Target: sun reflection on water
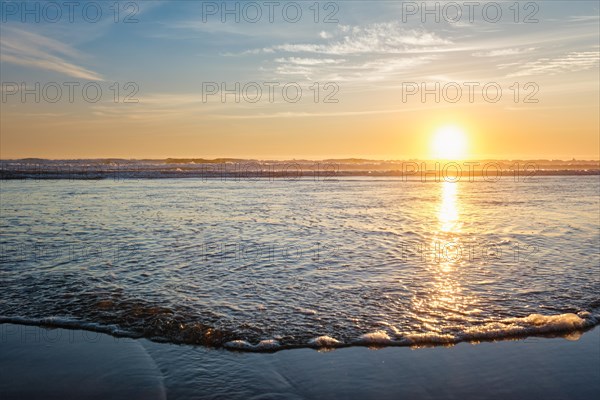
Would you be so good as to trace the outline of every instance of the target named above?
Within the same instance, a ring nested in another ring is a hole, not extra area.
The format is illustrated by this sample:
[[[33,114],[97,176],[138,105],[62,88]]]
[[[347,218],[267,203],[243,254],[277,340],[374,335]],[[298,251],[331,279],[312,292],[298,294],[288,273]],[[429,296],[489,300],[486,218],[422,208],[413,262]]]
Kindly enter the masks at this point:
[[[435,332],[441,335],[450,326],[467,324],[471,313],[476,309],[477,300],[464,291],[465,272],[462,268],[465,264],[464,244],[461,239],[461,230],[464,222],[461,217],[462,208],[459,195],[460,187],[458,183],[450,182],[443,182],[439,188],[438,206],[431,211],[437,214],[437,223],[434,227],[428,252],[430,253],[424,271],[430,278],[428,287],[425,292],[418,296],[414,296],[412,302],[415,318],[421,321],[423,330],[427,332]]]
[[[440,231],[449,233],[459,231],[460,229],[458,204],[457,203],[457,198],[458,184],[451,182],[442,182],[440,205],[438,216],[440,227]]]
[[[441,272],[445,273],[450,272],[461,259],[461,254],[462,248],[459,234],[462,227],[460,216],[458,198],[458,184],[453,182],[443,182],[440,191],[440,196],[438,212],[438,229],[433,236],[432,244],[431,246],[435,255],[434,260],[438,265]]]

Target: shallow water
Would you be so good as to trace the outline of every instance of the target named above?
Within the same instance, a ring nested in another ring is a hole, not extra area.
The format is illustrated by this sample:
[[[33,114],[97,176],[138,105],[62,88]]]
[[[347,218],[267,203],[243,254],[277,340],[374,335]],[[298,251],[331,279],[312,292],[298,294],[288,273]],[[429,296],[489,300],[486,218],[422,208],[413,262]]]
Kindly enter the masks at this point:
[[[15,321],[84,328],[167,341],[266,350],[287,346],[374,344],[422,345],[574,331],[596,325],[600,314],[599,282],[600,204],[598,176],[588,177],[537,177],[521,183],[509,178],[495,182],[426,183],[396,179],[284,180],[155,179],[127,180],[41,180],[1,181],[1,200],[0,321]]]

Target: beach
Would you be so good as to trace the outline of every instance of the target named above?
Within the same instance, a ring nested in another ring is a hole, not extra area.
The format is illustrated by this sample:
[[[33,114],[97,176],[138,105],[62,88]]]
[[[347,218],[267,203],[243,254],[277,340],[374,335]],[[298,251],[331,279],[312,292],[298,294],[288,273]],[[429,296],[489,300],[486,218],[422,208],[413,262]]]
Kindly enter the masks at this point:
[[[600,65],[598,1],[415,2],[411,1],[93,1],[0,0],[0,400],[58,399],[111,400],[288,400],[593,399],[600,395]]]
[[[498,399],[591,399],[600,391],[600,329],[553,338],[530,337],[526,339],[426,348],[392,347],[381,348],[353,347],[328,351],[308,349],[284,350],[272,353],[251,353],[154,342],[144,339],[115,338],[109,335],[80,330],[48,329],[24,325],[2,324],[0,328],[0,396],[5,400],[26,398],[33,399],[85,398],[90,399],[324,399],[473,399],[477,398]]]

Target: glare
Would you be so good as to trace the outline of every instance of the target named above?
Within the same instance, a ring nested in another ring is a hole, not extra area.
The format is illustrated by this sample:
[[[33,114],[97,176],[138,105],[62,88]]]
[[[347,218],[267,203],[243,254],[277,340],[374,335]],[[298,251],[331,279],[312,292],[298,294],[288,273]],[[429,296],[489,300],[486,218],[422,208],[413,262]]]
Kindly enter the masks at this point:
[[[442,182],[441,202],[438,217],[440,224],[440,230],[443,232],[452,232],[457,230],[459,217],[457,202],[457,184],[450,182]]]
[[[434,159],[455,160],[465,158],[467,143],[466,136],[463,130],[455,126],[445,126],[436,131],[432,143]]]

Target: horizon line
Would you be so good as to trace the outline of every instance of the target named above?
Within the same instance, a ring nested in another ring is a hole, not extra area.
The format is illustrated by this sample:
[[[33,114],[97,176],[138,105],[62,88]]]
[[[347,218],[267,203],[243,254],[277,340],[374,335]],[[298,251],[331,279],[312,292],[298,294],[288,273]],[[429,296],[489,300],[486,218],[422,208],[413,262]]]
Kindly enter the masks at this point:
[[[422,158],[374,158],[352,157],[338,157],[310,158],[305,157],[295,158],[275,158],[243,157],[213,157],[209,158],[201,157],[193,157],[139,158],[110,157],[72,158],[54,158],[34,157],[4,158],[0,157],[0,162],[11,161],[41,160],[46,161],[82,161],[86,160],[95,161],[123,160],[128,161],[161,161],[165,162],[170,161],[192,162],[196,161],[217,162],[250,161],[276,162],[293,161],[342,161],[365,162],[373,161],[382,162],[397,162],[401,161],[420,162],[449,162],[462,163],[482,161],[536,161],[559,162],[595,162],[600,163],[600,157],[596,159],[590,158],[574,158],[569,159],[553,158],[500,158],[496,157],[482,158],[448,159]]]

